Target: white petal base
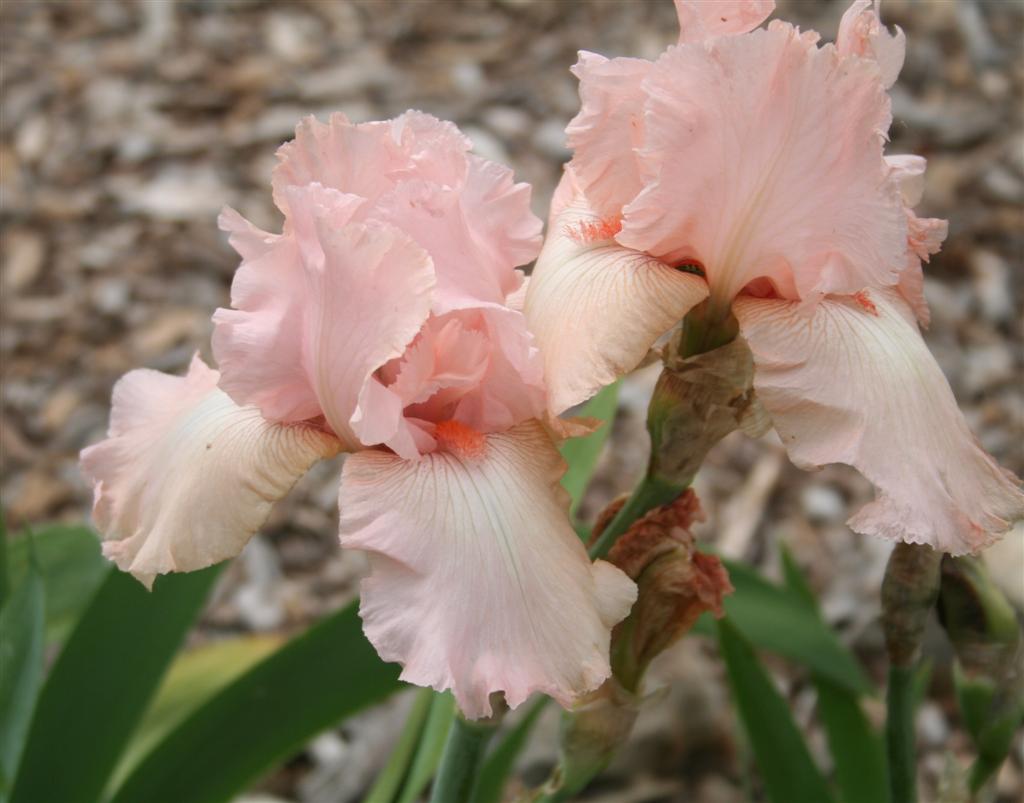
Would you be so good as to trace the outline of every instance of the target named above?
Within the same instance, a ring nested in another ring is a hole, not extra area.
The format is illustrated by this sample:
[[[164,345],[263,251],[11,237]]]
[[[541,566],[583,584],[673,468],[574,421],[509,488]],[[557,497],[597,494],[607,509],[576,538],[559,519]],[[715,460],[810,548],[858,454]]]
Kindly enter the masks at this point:
[[[253,407],[239,408],[217,385],[219,375],[196,357],[186,377],[176,377],[145,369],[130,372],[115,385],[111,429],[108,439],[82,451],[82,467],[95,486],[94,521],[104,537],[103,553],[150,588],[156,574],[196,570],[237,555],[254,532],[263,524],[272,506],[316,460],[337,454],[338,440],[310,426],[271,424]]]

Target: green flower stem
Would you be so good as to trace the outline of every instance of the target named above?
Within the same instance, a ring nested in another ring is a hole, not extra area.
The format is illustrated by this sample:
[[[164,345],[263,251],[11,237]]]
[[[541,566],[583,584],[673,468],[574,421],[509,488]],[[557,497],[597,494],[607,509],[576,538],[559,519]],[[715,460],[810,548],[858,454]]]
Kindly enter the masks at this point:
[[[442,757],[440,767],[431,792],[430,803],[471,803],[480,767],[489,741],[500,725],[501,715],[482,720],[468,721],[458,714],[451,727]]]
[[[915,711],[916,707],[915,679],[916,673],[914,667],[891,665],[888,675],[886,737],[892,803],[916,803]]]
[[[598,539],[591,547],[589,553],[592,560],[603,558],[619,536],[626,532],[635,521],[650,511],[674,500],[685,490],[685,486],[681,487],[664,481],[646,474],[619,511],[601,533]]]
[[[408,716],[404,730],[387,763],[379,775],[374,785],[364,800],[364,803],[391,803],[398,791],[407,773],[409,766],[421,737],[434,694],[430,689],[422,689],[418,693]]]

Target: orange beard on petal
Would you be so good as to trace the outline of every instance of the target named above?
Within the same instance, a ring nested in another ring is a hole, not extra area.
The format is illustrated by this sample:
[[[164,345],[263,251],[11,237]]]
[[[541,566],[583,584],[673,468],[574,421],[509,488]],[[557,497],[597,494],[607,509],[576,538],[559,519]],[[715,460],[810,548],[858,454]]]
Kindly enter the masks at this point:
[[[861,290],[852,296],[855,302],[866,311],[877,318],[879,315],[878,309],[868,294],[867,290]]]
[[[579,244],[584,245],[591,243],[609,240],[613,239],[622,229],[622,220],[620,216],[615,218],[591,221],[582,221],[574,225],[566,226],[566,235]]]
[[[441,450],[450,452],[461,458],[472,459],[478,459],[483,457],[486,449],[486,439],[483,434],[455,420],[449,420],[438,423],[435,429],[434,436]]]

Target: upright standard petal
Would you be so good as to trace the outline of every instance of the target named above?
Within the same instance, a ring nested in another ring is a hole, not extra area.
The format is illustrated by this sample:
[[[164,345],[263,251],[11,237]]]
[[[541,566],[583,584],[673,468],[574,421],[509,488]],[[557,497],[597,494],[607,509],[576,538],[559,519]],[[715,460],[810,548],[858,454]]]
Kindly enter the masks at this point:
[[[860,532],[931,546],[952,554],[976,553],[1024,516],[1024,498],[1018,482],[982,451],[967,426],[947,382],[917,331],[911,311],[894,290],[823,300],[809,317],[797,304],[765,299],[740,298],[734,308],[755,360],[755,388],[795,464],[810,469],[830,463],[852,464],[876,486],[877,498],[849,520],[850,527]]]
[[[615,241],[616,222],[604,221],[585,206],[580,196],[554,224],[532,274],[525,306],[526,322],[536,338],[544,360],[549,409],[554,415],[590,397],[599,389],[637,366],[658,338],[678,323],[692,307],[707,297],[708,287],[701,277],[676,270],[648,255],[619,246]]]
[[[235,274],[231,289],[231,309],[218,309],[214,314],[213,350],[222,374],[220,386],[238,405],[256,405],[265,417],[275,421],[298,422],[322,415],[321,404],[310,381],[303,337],[303,322],[309,289],[302,263],[308,260],[323,263],[323,252],[317,237],[316,220],[326,218],[334,227],[346,224],[362,203],[362,199],[312,183],[304,187],[289,187],[282,196],[290,212],[284,235],[274,235],[260,230],[231,209],[225,209],[219,219],[220,228],[230,234],[230,243],[242,257],[242,263]]]
[[[581,51],[572,71],[579,79],[581,109],[566,128],[567,142],[575,152],[572,165],[578,185],[585,190],[589,204],[602,217],[619,217],[623,209],[642,189],[643,184],[635,151],[642,143],[644,95],[640,86],[653,64],[644,59],[626,58],[607,59],[597,54]]]
[[[392,187],[394,173],[408,168],[409,161],[400,141],[392,135],[391,121],[351,124],[342,113],[332,114],[326,125],[310,115],[297,126],[295,139],[281,146],[277,153],[278,164],[273,173],[273,191],[275,202],[282,211],[288,212],[286,188],[317,183],[348,193],[353,193],[371,201]]]
[[[842,17],[836,41],[838,52],[845,57],[851,55],[870,59],[877,63],[884,86],[888,89],[895,83],[905,59],[905,34],[897,26],[895,34],[891,34],[880,22],[880,0],[855,0]]]
[[[429,255],[400,230],[383,223],[351,224],[337,229],[320,224],[318,232],[325,256],[323,266],[306,266],[309,295],[303,328],[311,379],[330,427],[345,443],[368,445],[389,440],[391,432],[381,432],[372,418],[378,413],[366,395],[373,374],[390,360],[401,355],[428,318],[435,279]]]
[[[514,268],[533,259],[539,250],[541,223],[529,209],[530,185],[513,183],[509,169],[475,159],[464,187],[451,187],[420,180],[406,180],[381,197],[369,216],[400,228],[429,253],[433,261],[438,283],[432,310],[439,314],[484,303],[499,304],[522,283],[522,275]]]
[[[840,59],[832,45],[818,48],[811,37],[776,21],[765,30],[672,48],[656,62],[643,86],[649,97],[645,114],[645,142],[639,153],[642,171],[649,178],[643,192],[626,208],[619,243],[674,263],[686,258],[702,262],[718,306],[724,306],[750,282],[764,276],[786,297],[812,298],[829,293],[854,293],[866,286],[894,285],[905,261],[906,223],[898,190],[888,177],[881,150],[890,119],[889,103],[873,65],[860,59]]]
[[[438,278],[433,311],[440,313],[480,303],[500,303],[519,286],[522,277],[513,268],[533,260],[540,248],[541,221],[530,211],[530,186],[514,182],[511,169],[468,153],[473,144],[453,124],[413,110],[387,122],[352,124],[342,115],[333,115],[326,124],[309,117],[298,127],[295,140],[281,147],[274,177],[274,199],[289,216],[289,191],[318,182],[336,191],[361,197],[365,202],[357,219],[382,221],[400,228],[430,254]]]
[[[109,438],[82,451],[82,467],[95,486],[94,520],[105,541],[104,554],[149,587],[157,574],[196,570],[237,555],[254,532],[263,524],[272,506],[316,460],[337,454],[338,440],[307,424],[270,424],[254,407],[238,407],[217,385],[219,374],[195,357],[185,378],[142,369],[128,373],[115,385]]]
[[[441,690],[452,689],[462,711],[471,719],[491,714],[489,694],[502,690],[513,708],[534,692],[544,692],[565,705],[601,684],[610,674],[608,653],[611,628],[626,615],[635,597],[635,586],[621,571],[604,562],[591,563],[567,519],[568,499],[558,483],[565,466],[548,436],[537,422],[528,422],[507,432],[484,437],[456,425],[441,432],[446,448],[410,462],[384,452],[366,451],[348,458],[343,470],[340,501],[342,545],[368,551],[372,574],[362,582],[360,611],[368,637],[383,658],[403,664],[403,680]]]
[[[775,10],[775,0],[679,0],[674,0],[680,27],[679,43],[699,43],[712,36],[742,34],[750,31],[757,27]]]
[[[226,219],[235,240],[244,233],[244,260],[231,287],[233,308],[215,312],[214,352],[222,368],[221,387],[239,404],[254,404],[271,420],[296,422],[323,416],[348,450],[383,442],[394,436],[397,422],[379,426],[372,416],[391,418],[364,398],[375,371],[405,350],[429,315],[435,281],[432,260],[422,248],[396,227],[380,222],[348,222],[362,203],[361,199],[315,183],[301,187],[284,187],[281,195],[291,212],[285,234],[275,237],[267,234],[265,250],[260,254],[254,236],[237,215]],[[405,451],[410,455],[418,453],[410,445]]]
[[[928,326],[930,313],[924,294],[924,281],[922,262],[930,261],[930,256],[938,252],[948,232],[948,225],[945,220],[930,218],[919,218],[911,209],[923,199],[926,159],[913,155],[894,155],[886,157],[890,180],[898,186],[905,210],[908,236],[905,268],[899,277],[898,288],[901,294],[914,311],[922,326]]]

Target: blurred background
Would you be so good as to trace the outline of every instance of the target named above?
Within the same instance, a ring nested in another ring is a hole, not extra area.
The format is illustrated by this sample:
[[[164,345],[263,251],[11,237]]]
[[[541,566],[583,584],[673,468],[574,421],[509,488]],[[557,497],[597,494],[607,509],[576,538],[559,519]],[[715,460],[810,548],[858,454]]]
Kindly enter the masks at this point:
[[[76,453],[105,432],[111,386],[121,374],[137,365],[180,372],[196,348],[209,357],[210,314],[225,303],[237,259],[216,227],[217,212],[228,203],[265,229],[280,226],[268,189],[275,150],[303,115],[342,111],[355,121],[388,118],[414,107],[459,123],[483,156],[509,163],[534,189],[534,210],[542,217],[567,154],[563,128],[579,107],[575,80],[568,71],[577,49],[654,58],[677,37],[670,0],[497,0],[470,2],[150,0],[4,1],[0,6],[0,219],[2,223],[2,422],[2,499],[11,529],[52,520],[84,520],[91,496],[76,467]],[[950,239],[927,269],[926,293],[933,315],[927,338],[982,444],[1007,468],[1024,473],[1023,297],[1024,293],[1024,130],[1022,126],[1024,3],[885,0],[883,18],[908,33],[907,62],[893,95],[892,153],[918,152],[930,160],[922,215],[949,218]],[[788,543],[821,596],[825,615],[879,679],[884,671],[877,593],[889,545],[851,534],[842,522],[871,496],[870,486],[851,470],[834,467],[810,476],[789,466],[774,435],[755,442],[735,434],[714,450],[696,485],[710,516],[701,533],[726,553],[777,574],[777,543]],[[245,632],[292,633],[354,597],[363,561],[337,549],[335,504],[339,462],[319,465],[276,510],[266,528],[222,578],[193,643]],[[721,669],[708,644],[692,638],[665,656],[657,671],[668,696],[644,712],[630,747],[587,797],[596,801],[746,801],[743,762]],[[398,732],[407,700],[400,699],[324,735],[252,793],[318,803],[358,800]],[[633,484],[647,455],[643,416],[657,368],[627,380],[612,442],[585,505],[590,515]],[[957,719],[948,674],[938,671],[919,719],[923,800],[942,800],[952,766],[965,763],[969,745]],[[833,38],[846,2],[781,1],[776,15]],[[804,678],[775,666],[801,723],[814,734],[813,695]],[[1019,606],[1024,604],[1024,574],[1018,530],[996,561]],[[554,717],[523,760],[523,778],[542,780],[554,756]],[[1024,747],[1018,744],[996,782],[1001,802],[1021,800]],[[947,649],[936,633],[931,651]]]

